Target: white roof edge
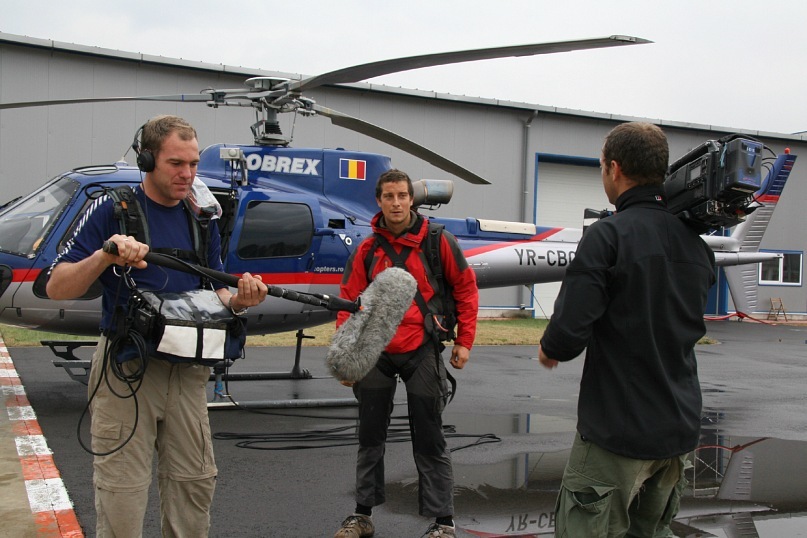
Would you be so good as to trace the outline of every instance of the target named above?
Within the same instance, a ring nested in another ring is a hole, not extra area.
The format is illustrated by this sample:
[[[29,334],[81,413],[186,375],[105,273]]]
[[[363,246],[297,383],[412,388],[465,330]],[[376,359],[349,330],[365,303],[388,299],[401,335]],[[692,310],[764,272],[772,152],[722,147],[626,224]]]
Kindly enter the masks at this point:
[[[359,82],[337,85],[343,87],[420,97],[518,109],[623,122],[628,121],[644,121],[672,128],[746,134],[750,136],[807,142],[807,133],[795,134],[743,129],[654,118],[646,118],[557,107],[489,98],[475,97],[430,91]],[[305,78],[302,74],[289,73],[221,64],[217,64],[116,50],[56,41],[0,32],[0,42],[85,54],[168,65],[237,75],[256,76],[273,76],[299,80]]]
[[[536,234],[536,224],[516,222],[486,219],[477,219],[479,225],[479,229],[483,231],[512,233],[533,236]]]
[[[300,79],[302,75],[281,72],[218,64],[139,53],[130,52],[104,48],[23,36],[0,32],[0,43],[4,42],[26,46],[30,46],[111,58],[188,68],[232,74],[239,74],[249,76],[270,76],[294,79]]]

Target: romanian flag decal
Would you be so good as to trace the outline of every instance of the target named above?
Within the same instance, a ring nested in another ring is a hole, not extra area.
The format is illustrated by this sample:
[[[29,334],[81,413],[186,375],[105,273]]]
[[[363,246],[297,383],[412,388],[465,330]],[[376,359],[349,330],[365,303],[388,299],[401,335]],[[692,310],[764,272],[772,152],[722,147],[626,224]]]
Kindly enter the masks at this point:
[[[339,177],[342,179],[365,180],[366,178],[366,161],[362,160],[344,159],[340,159],[340,173]]]

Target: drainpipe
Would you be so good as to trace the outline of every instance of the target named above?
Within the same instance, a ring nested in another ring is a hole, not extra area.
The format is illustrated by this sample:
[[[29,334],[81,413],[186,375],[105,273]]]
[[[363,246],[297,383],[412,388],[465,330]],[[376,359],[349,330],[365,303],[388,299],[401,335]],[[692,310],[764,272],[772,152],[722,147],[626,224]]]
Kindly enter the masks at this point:
[[[529,168],[528,156],[529,144],[529,134],[531,125],[533,121],[538,115],[538,110],[533,110],[531,115],[524,121],[524,128],[522,140],[522,168],[521,172],[522,180],[522,195],[520,213],[520,222],[526,222],[527,216],[527,205],[526,198],[529,193],[528,188],[528,178],[527,176]]]
[[[529,193],[529,182],[528,178],[529,164],[528,157],[530,128],[533,121],[538,115],[538,110],[533,110],[532,113],[524,122],[522,141],[522,168],[521,172],[522,184],[522,197],[520,207],[520,222],[527,222],[527,197]],[[529,303],[526,296],[527,286],[519,288],[518,301],[523,309]]]

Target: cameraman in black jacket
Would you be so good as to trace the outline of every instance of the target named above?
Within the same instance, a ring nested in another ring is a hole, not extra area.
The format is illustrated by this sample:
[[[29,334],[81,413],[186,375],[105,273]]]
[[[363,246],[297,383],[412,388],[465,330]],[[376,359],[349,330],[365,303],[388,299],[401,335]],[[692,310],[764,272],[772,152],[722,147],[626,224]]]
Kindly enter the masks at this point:
[[[606,136],[601,159],[602,182],[609,201],[616,206],[616,213],[589,226],[566,273],[549,325],[540,343],[539,360],[548,369],[556,368],[558,361],[570,361],[587,348],[579,396],[577,433],[556,505],[556,537],[637,536],[661,536],[677,510],[686,455],[697,447],[701,413],[701,397],[694,346],[705,333],[703,317],[709,288],[714,282],[714,254],[695,232],[667,210],[662,186],[669,158],[667,139],[659,127],[644,123],[622,123]]]

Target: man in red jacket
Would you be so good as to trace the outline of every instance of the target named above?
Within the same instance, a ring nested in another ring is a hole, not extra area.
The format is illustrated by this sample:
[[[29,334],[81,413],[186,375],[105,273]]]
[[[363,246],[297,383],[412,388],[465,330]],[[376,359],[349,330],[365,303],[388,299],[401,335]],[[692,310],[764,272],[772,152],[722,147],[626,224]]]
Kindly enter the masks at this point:
[[[439,256],[445,283],[443,294],[452,294],[457,324],[457,332],[450,358],[452,368],[462,369],[468,361],[475,336],[478,305],[478,292],[474,271],[470,269],[454,236],[445,231],[430,238],[429,220],[412,210],[413,188],[409,175],[393,168],[380,176],[376,188],[376,198],[381,211],[371,222],[375,234],[364,240],[350,257],[341,286],[341,297],[354,301],[377,274],[389,267],[397,265],[411,273],[418,283],[418,294],[407,311],[395,335],[370,373],[352,386],[359,403],[359,448],[358,452],[355,513],[345,519],[334,538],[359,538],[373,535],[372,508],[385,502],[383,456],[398,377],[405,383],[414,457],[419,477],[419,514],[436,519],[424,536],[437,537],[454,537],[453,476],[450,454],[443,433],[441,415],[448,399],[447,372],[441,356],[443,345],[435,335],[448,328],[443,320],[451,317],[442,306],[447,304],[426,261],[429,257],[428,240],[439,240]],[[341,312],[337,322],[338,326],[347,319],[348,313]]]

